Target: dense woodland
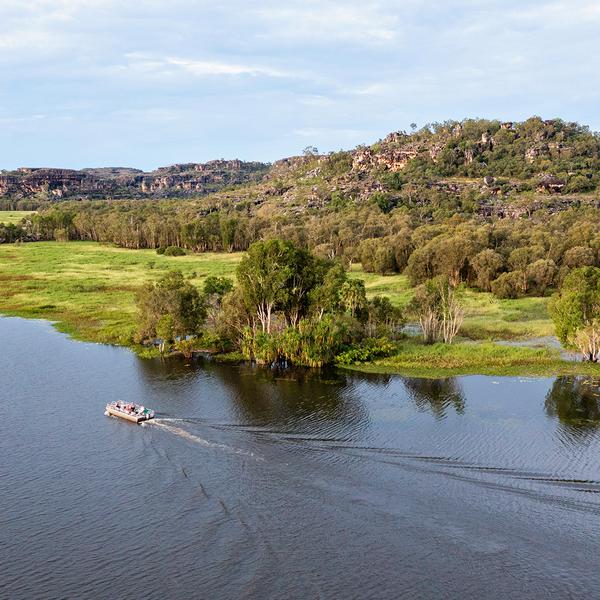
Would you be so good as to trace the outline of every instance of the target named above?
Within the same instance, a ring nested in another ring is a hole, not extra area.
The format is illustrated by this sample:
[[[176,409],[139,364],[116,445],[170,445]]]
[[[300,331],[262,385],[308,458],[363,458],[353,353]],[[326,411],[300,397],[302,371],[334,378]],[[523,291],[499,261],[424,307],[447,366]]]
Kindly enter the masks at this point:
[[[364,270],[379,273],[405,272],[414,286],[437,276],[446,276],[453,286],[464,283],[504,298],[543,294],[560,284],[572,269],[600,264],[600,136],[577,124],[534,117],[518,124],[476,119],[430,125],[410,133],[397,132],[370,146],[324,155],[309,147],[303,156],[275,162],[261,181],[190,200],[70,201],[41,204],[37,213],[16,226],[0,226],[0,240],[8,242],[22,240],[90,240],[113,243],[128,248],[154,248],[177,247],[195,252],[247,250],[255,241],[282,238],[325,259],[362,263]],[[22,208],[36,198],[4,199],[5,207]]]
[[[180,271],[171,271],[140,289],[136,299],[140,314],[137,342],[154,344],[158,339],[161,353],[174,348],[189,357],[198,347],[220,352],[239,352],[244,358],[275,366],[282,363],[318,367],[333,363],[348,364],[369,361],[394,354],[398,349],[393,342],[404,335],[402,328],[407,318],[419,321],[424,344],[452,344],[462,325],[464,314],[460,290],[447,275],[439,275],[417,285],[412,301],[402,310],[392,305],[388,297],[367,298],[363,281],[349,277],[341,262],[321,258],[288,241],[273,239],[252,243],[237,269],[236,282],[224,277],[207,277],[201,291],[191,284]],[[600,357],[600,267],[587,266],[571,269],[550,301],[550,312],[559,338],[564,345],[578,348],[586,361],[597,362]]]
[[[460,328],[463,314],[458,294],[447,278],[438,277],[418,287],[414,300],[404,312],[393,306],[388,297],[367,298],[363,281],[348,277],[341,262],[320,258],[288,241],[275,239],[252,244],[237,268],[236,283],[225,277],[208,277],[199,291],[178,271],[169,272],[157,281],[147,284],[137,294],[140,322],[137,334],[137,342],[154,343],[157,339],[162,353],[173,347],[187,355],[199,348],[227,352],[238,352],[245,358],[264,364],[288,363],[317,367],[333,363],[346,364],[368,361],[392,354],[397,350],[392,341],[400,338],[407,314],[421,322],[425,341],[451,344]]]

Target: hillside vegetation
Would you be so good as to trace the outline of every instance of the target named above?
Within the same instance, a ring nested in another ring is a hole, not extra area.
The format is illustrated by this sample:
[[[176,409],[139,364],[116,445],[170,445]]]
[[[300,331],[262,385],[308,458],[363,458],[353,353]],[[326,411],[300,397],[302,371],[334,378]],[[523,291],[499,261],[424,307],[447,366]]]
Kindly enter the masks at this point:
[[[577,124],[534,117],[519,124],[477,119],[436,124],[409,133],[396,132],[370,146],[323,155],[308,147],[303,156],[281,160],[253,174],[254,180],[199,197],[156,200],[62,200],[37,206],[38,211],[15,223],[0,225],[0,242],[56,241],[60,243],[0,247],[0,257],[19,259],[2,264],[7,293],[0,311],[59,319],[86,338],[128,343],[134,330],[133,294],[145,282],[159,279],[160,271],[177,265],[192,284],[201,288],[205,275],[232,275],[239,254],[258,240],[281,239],[311,251],[314,256],[339,262],[349,269],[349,276],[363,278],[369,298],[379,294],[390,297],[394,306],[405,307],[412,299],[416,286],[440,276],[460,291],[466,313],[460,339],[487,340],[545,337],[555,332],[547,312],[548,298],[576,268],[600,265],[600,136]],[[447,368],[452,369],[477,353],[462,344],[460,349],[413,348],[395,362],[410,370],[409,357],[434,357],[443,350],[448,356]],[[499,366],[505,359],[518,366],[517,349],[493,350]],[[51,272],[55,252],[62,264],[60,275]],[[546,366],[558,357],[544,352],[538,357]],[[117,245],[118,249],[75,243],[82,241]],[[122,278],[113,269],[122,259],[126,265]],[[75,272],[64,278],[64,266],[74,263]],[[18,201],[36,203],[33,196]]]
[[[473,120],[436,124],[411,133],[397,132],[370,146],[321,156],[309,147],[304,156],[275,162],[259,181],[192,200],[57,202],[24,219],[20,225],[0,226],[0,240],[87,240],[113,243],[126,248],[182,247],[195,252],[233,252],[246,250],[253,241],[280,237],[308,248],[319,256],[341,260],[346,264],[361,263],[366,273],[405,273],[412,286],[437,275],[449,276],[454,286],[463,283],[501,298],[542,296],[558,285],[572,268],[600,264],[599,172],[600,137],[577,124],[534,117],[522,123]]]

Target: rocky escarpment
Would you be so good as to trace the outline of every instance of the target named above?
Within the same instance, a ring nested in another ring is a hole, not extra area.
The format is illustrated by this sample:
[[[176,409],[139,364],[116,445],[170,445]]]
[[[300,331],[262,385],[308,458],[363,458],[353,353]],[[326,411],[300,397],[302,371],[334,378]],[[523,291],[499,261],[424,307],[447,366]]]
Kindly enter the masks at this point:
[[[157,197],[202,195],[217,191],[225,187],[259,181],[267,171],[270,166],[259,162],[245,162],[238,160],[216,160],[205,163],[187,163],[163,167],[151,172],[125,168],[106,168],[75,170],[48,168],[21,168],[11,172],[0,172],[0,197],[19,198],[38,197],[42,199],[81,198],[108,198]]]
[[[432,124],[411,132],[395,132],[369,146],[359,146],[352,150],[318,154],[315,148],[307,148],[304,155],[285,158],[268,165],[263,163],[217,160],[202,164],[194,163],[177,164],[150,172],[121,168],[86,169],[79,171],[56,169],[22,169],[12,172],[0,172],[0,194],[16,205],[21,198],[46,199],[79,198],[140,198],[204,196],[202,212],[226,208],[249,213],[259,212],[267,218],[276,213],[300,213],[310,210],[338,210],[352,205],[375,204],[386,212],[401,206],[407,208],[435,206],[444,210],[469,210],[484,214],[517,215],[523,208],[515,206],[514,200],[523,197],[523,205],[535,205],[534,197],[551,200],[552,211],[570,206],[582,196],[600,197],[600,136],[575,123],[533,117],[519,123],[473,119]]]
[[[372,146],[358,147],[353,153],[352,171],[359,173],[378,171],[400,172],[417,163],[421,171],[428,171],[430,175],[489,176],[518,176],[525,178],[539,179],[539,191],[554,193],[564,191],[567,179],[545,171],[551,170],[562,171],[567,177],[577,175],[592,179],[597,172],[600,156],[600,138],[583,127],[558,120],[542,120],[536,116],[522,123],[475,120],[435,124],[409,134],[405,132],[393,132]]]

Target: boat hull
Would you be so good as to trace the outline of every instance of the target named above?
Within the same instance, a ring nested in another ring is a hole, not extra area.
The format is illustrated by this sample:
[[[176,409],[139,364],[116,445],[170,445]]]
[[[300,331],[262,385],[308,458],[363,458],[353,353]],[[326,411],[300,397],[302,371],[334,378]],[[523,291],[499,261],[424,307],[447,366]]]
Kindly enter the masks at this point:
[[[106,412],[108,415],[118,417],[135,423],[139,423],[148,420],[154,417],[146,415],[141,415],[131,414],[118,410],[111,406],[106,406]]]

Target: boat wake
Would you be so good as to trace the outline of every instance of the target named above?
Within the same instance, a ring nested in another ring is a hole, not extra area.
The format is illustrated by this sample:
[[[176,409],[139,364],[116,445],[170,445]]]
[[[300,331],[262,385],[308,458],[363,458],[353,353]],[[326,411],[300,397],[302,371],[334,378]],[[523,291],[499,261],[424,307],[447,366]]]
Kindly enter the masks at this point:
[[[216,442],[212,442],[190,432],[182,428],[169,424],[172,422],[184,422],[185,419],[155,418],[142,424],[146,426],[153,426],[169,432],[181,438],[208,448],[218,449],[229,453],[248,457],[256,460],[263,461],[263,458],[250,451],[244,450]]]

